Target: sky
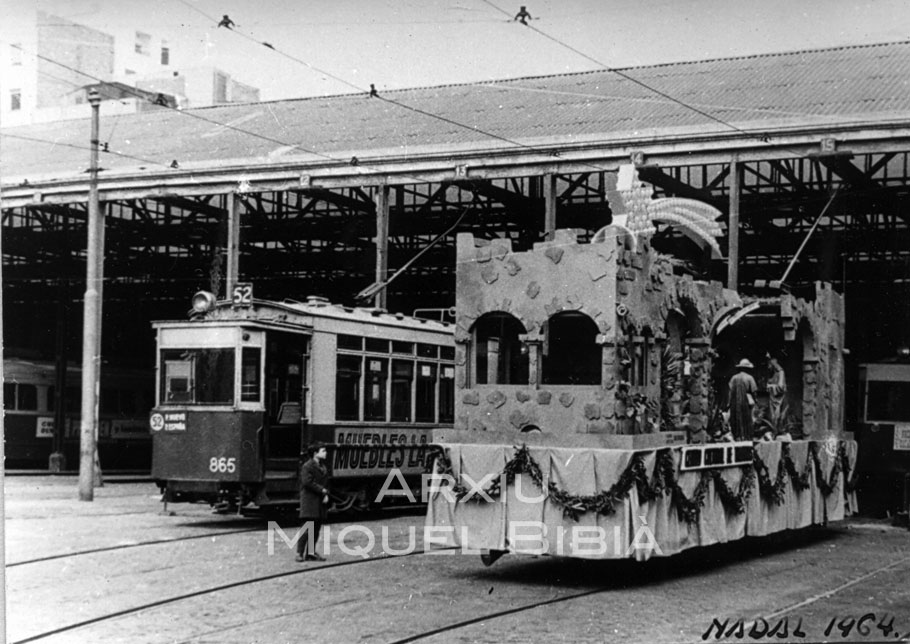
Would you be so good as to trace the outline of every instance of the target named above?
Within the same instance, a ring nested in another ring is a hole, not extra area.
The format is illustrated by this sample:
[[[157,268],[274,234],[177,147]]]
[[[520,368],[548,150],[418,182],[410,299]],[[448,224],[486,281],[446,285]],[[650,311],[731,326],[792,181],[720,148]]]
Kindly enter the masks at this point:
[[[139,29],[169,41],[176,67],[215,66],[260,89],[262,101],[366,91],[371,83],[382,90],[582,71],[822,47],[899,41],[910,38],[910,0],[520,0],[237,0],[40,0],[39,6],[62,17],[106,31]],[[526,26],[511,20],[523,2],[533,19]],[[217,27],[216,20],[227,14],[235,24],[234,31]]]

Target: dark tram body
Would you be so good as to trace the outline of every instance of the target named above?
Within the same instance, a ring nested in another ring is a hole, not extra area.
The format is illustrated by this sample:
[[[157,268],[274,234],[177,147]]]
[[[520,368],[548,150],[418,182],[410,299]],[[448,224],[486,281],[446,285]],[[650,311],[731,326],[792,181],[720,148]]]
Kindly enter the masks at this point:
[[[150,418],[154,448],[152,474],[168,502],[207,502],[227,511],[295,505],[300,459],[307,446],[315,442],[327,443],[336,509],[369,506],[393,469],[418,490],[425,466],[431,429],[452,425],[454,414],[454,351],[452,326],[443,322],[393,315],[373,309],[339,307],[317,297],[304,302],[272,302],[250,299],[244,303],[218,302],[208,293],[194,297],[194,313],[189,321],[157,321],[157,404]]]
[[[910,353],[905,348],[899,356],[879,362],[860,365],[860,424],[857,431],[857,440],[860,445],[859,467],[862,484],[860,488],[864,510],[874,515],[906,514],[910,508]]]
[[[4,432],[5,466],[9,468],[32,468],[46,470],[54,447],[58,404],[63,408],[63,428],[59,447],[69,468],[78,467],[80,447],[81,401],[81,368],[67,364],[63,390],[58,392],[56,364],[51,361],[5,358],[3,364],[4,400]],[[148,370],[122,369],[104,366],[101,372],[97,445],[100,463],[105,470],[148,470],[151,460],[151,443],[147,421],[148,412],[153,402],[153,374]]]

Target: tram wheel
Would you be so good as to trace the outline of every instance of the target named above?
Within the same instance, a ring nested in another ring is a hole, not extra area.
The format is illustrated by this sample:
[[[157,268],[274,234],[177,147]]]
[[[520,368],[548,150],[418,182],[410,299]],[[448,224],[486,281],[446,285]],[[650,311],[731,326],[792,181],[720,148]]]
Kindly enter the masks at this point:
[[[333,496],[331,499],[332,503],[328,511],[334,513],[340,513],[349,510],[354,504],[356,500],[356,495],[346,495],[342,497]]]

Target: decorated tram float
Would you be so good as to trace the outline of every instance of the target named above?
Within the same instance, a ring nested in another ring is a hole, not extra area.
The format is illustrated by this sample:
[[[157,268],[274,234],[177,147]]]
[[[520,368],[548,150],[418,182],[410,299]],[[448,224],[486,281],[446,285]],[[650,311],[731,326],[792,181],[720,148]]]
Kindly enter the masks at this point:
[[[480,240],[467,233],[458,236],[455,428],[435,430],[433,440],[441,446],[429,499],[427,525],[437,543],[480,551],[486,564],[507,552],[595,558],[648,558],[696,547],[826,523],[855,512],[856,441],[844,430],[843,360],[844,302],[829,285],[817,282],[805,298],[780,289],[750,296],[695,278],[677,258],[653,249],[655,226],[671,225],[719,259],[717,211],[701,203],[682,199],[651,199],[652,188],[639,180],[633,168],[624,168],[611,202],[614,222],[583,244],[572,230],[560,230],[528,252],[513,252],[509,240]],[[744,397],[730,394],[730,380],[738,364],[756,383]]]

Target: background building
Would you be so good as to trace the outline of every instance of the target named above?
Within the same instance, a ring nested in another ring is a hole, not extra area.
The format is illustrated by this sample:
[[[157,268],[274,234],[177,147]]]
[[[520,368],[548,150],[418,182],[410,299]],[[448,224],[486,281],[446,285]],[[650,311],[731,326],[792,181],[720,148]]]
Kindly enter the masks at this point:
[[[121,29],[114,33],[107,33],[35,8],[34,4],[13,0],[13,4],[19,5],[5,15],[0,32],[4,43],[0,57],[0,122],[4,127],[84,117],[87,87],[110,84],[109,90],[100,92],[106,103],[104,113],[111,115],[144,111],[149,94],[130,92],[131,87],[146,90],[154,100],[158,93],[165,93],[169,105],[198,107],[237,102],[255,102],[259,100],[259,89],[235,80],[228,72],[211,67],[179,69],[166,39],[137,29]]]

